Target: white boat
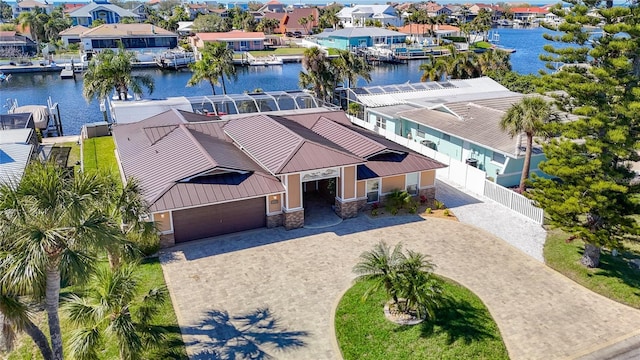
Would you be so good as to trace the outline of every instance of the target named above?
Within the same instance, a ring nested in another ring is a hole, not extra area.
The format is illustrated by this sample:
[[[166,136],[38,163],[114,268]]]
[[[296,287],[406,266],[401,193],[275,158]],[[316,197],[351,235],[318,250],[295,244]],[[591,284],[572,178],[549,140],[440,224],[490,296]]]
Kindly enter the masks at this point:
[[[5,74],[1,72],[0,73],[0,82],[8,81],[11,77],[11,74]]]
[[[190,64],[196,62],[195,57],[193,53],[180,50],[169,50],[164,52],[159,56],[155,59],[158,66],[162,68],[175,69],[188,66]]]
[[[60,75],[61,79],[71,79],[75,78],[74,74],[74,70],[72,66],[73,65],[68,64],[61,70]]]

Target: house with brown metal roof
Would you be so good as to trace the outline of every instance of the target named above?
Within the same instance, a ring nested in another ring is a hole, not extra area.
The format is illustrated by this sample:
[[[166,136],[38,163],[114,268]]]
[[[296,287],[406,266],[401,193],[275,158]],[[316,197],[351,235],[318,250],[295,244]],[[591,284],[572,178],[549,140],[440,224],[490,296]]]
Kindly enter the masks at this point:
[[[227,46],[235,51],[242,51],[263,50],[266,38],[264,32],[247,32],[239,30],[233,30],[228,32],[208,33],[197,33],[190,38],[191,45],[196,49],[203,49],[205,42],[223,42],[227,44]]]
[[[140,181],[150,208],[151,217],[157,224],[165,246],[187,241],[256,228],[283,226],[287,229],[303,227],[305,219],[305,207],[319,197],[342,218],[354,217],[369,204],[384,200],[385,195],[395,190],[405,190],[415,196],[435,199],[435,171],[445,165],[407,149],[367,130],[353,126],[344,112],[321,109],[301,113],[253,114],[215,121],[204,115],[172,109],[138,122],[116,125],[113,131],[120,168],[124,179],[134,177]]]

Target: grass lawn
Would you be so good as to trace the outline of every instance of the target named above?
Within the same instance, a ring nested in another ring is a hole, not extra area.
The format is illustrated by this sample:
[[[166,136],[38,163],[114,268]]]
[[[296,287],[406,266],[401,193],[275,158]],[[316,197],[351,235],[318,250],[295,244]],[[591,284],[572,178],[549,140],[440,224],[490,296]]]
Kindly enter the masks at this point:
[[[276,48],[271,50],[253,51],[248,52],[253,56],[257,57],[261,56],[276,55],[303,55],[305,48],[301,47],[295,48]]]
[[[159,325],[165,328],[167,338],[162,343],[159,349],[147,352],[141,359],[187,359],[186,351],[182,340],[180,331],[170,298],[168,297],[162,309],[156,316],[153,322],[155,325]],[[151,288],[165,285],[163,274],[158,258],[151,258],[145,260],[138,269],[139,282],[141,291],[147,291]],[[30,360],[43,359],[34,343],[28,336],[21,334],[15,350],[9,355],[8,360]],[[118,358],[117,344],[113,341],[106,344],[106,350],[99,353],[100,359],[109,360]],[[73,328],[71,324],[67,322],[63,311],[60,311],[61,323],[64,343],[68,342],[68,336]],[[44,325],[43,329],[48,335],[48,329],[46,326],[46,316],[44,312],[40,312],[38,315],[37,323]],[[61,298],[64,298],[65,294],[73,290],[72,286],[62,290]]]
[[[338,342],[344,359],[393,359],[397,360],[414,359],[508,359],[508,355],[496,324],[480,299],[467,289],[451,281],[445,280],[443,287],[450,300],[450,305],[437,312],[435,321],[412,326],[397,325],[387,320],[383,313],[383,305],[387,299],[384,289],[371,295],[365,303],[360,300],[367,287],[367,282],[357,283],[345,293],[337,308],[335,324]]]
[[[64,143],[56,143],[55,146],[64,147],[70,147],[71,149],[67,163],[67,166],[73,166],[77,168],[79,166],[75,165],[79,160],[80,162],[80,147],[77,142],[68,142]]]
[[[593,291],[618,302],[640,309],[640,271],[630,267],[628,261],[635,258],[640,258],[640,247],[636,244],[625,244],[626,249],[622,250],[618,256],[613,257],[609,251],[602,251],[599,268],[590,269],[580,264],[584,246],[583,241],[577,240],[567,243],[566,239],[570,236],[559,230],[553,230],[548,233],[544,249],[544,256],[546,264],[581,285]]]
[[[83,159],[84,169],[88,170],[93,169],[106,170],[115,174],[119,179],[119,171],[114,151],[115,151],[115,145],[112,136],[105,136],[96,138],[86,139],[83,142]]]

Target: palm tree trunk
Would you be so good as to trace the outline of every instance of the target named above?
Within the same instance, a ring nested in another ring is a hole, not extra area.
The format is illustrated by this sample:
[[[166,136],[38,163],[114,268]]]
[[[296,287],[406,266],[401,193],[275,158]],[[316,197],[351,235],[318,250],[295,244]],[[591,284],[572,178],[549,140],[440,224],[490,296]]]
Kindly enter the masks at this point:
[[[214,82],[213,81],[209,81],[210,85],[212,89],[213,95],[216,95],[215,86]]]
[[[225,81],[224,79],[224,75],[222,75],[220,76],[222,85],[223,93],[224,94],[226,95],[227,94]]]
[[[59,269],[55,266],[50,266],[46,272],[46,284],[45,307],[47,314],[48,322],[53,354],[52,360],[63,360],[63,351],[60,324],[58,311],[59,307],[60,281],[61,278]]]
[[[120,262],[121,259],[119,255],[116,251],[107,251],[108,260],[110,265],[110,266],[111,269],[115,269],[120,266],[121,260]]]
[[[53,353],[45,335],[34,323],[29,320],[25,325],[24,331],[27,333],[38,347],[44,359],[45,360],[50,360],[54,359]]]
[[[15,337],[15,334],[11,325],[7,320],[4,314],[0,310],[0,352],[10,352],[13,348],[13,341]]]
[[[525,153],[524,163],[522,173],[518,191],[522,194],[525,191],[526,181],[528,179],[530,170],[531,156],[532,152],[533,134],[527,134],[527,145]]]
[[[600,247],[594,245],[589,243],[585,243],[583,256],[580,261],[581,263],[589,268],[595,268],[599,266],[600,252]]]

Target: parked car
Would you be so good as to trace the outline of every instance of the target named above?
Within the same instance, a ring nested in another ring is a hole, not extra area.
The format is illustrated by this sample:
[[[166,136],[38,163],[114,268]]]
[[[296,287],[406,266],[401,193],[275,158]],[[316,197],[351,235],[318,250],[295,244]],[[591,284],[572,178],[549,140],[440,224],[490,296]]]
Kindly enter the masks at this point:
[[[294,31],[293,34],[294,37],[297,38],[302,38],[303,36],[301,32],[299,31]]]

